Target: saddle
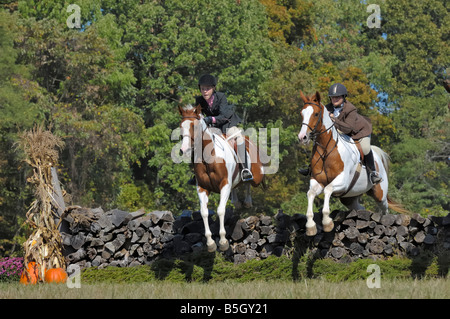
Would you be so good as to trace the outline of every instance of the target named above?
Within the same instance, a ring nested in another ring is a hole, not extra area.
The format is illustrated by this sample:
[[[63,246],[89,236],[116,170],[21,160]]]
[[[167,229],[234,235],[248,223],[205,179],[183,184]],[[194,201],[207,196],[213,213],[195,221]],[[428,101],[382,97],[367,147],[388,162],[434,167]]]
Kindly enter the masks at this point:
[[[358,150],[360,155],[360,159],[363,164],[364,162],[364,154],[362,148],[362,147],[359,140],[355,140],[353,139],[349,136],[338,131],[342,139],[346,142],[350,144],[355,144]]]
[[[222,135],[225,140],[230,146],[234,151],[237,157],[238,152],[236,140],[234,138],[236,134],[235,134],[228,136],[226,134],[222,134]],[[251,155],[249,152],[249,142],[247,138],[248,137],[244,137],[245,148],[245,152],[246,152],[245,156],[249,156],[251,159]]]
[[[346,137],[344,139],[346,142],[355,144],[359,152],[361,160],[358,163],[355,172],[348,188],[343,192],[338,194],[334,194],[335,197],[342,197],[344,196],[352,189],[359,177],[362,169],[362,163],[364,163],[364,154],[359,140],[354,140],[350,137],[346,135],[341,134],[342,137]]]

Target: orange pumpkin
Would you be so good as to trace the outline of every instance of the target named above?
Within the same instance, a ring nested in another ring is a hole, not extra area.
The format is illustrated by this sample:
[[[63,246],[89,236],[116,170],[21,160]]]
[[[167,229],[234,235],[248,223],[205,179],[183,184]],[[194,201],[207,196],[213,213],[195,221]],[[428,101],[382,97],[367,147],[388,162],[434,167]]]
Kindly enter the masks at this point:
[[[20,283],[27,285],[28,284],[36,284],[39,280],[39,266],[34,262],[29,262],[27,266],[26,270],[23,271],[20,279]]]
[[[68,277],[67,274],[64,269],[60,268],[52,268],[54,269],[50,269],[45,272],[45,282],[50,283],[65,283]]]

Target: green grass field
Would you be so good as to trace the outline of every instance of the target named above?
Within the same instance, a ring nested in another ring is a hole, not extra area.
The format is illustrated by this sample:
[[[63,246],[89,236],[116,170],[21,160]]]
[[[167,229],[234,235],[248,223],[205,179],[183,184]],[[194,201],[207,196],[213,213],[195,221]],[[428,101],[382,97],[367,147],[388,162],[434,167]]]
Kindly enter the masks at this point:
[[[64,284],[40,284],[33,286],[25,286],[18,283],[0,283],[0,299],[5,298],[102,298],[193,299],[248,299],[339,298],[344,299],[367,298],[400,298],[405,299],[450,298],[450,279],[447,262],[443,263],[437,258],[425,258],[414,260],[403,258],[375,261],[367,259],[361,259],[348,264],[338,263],[328,259],[315,259],[307,255],[297,259],[284,257],[270,257],[264,260],[253,260],[237,265],[225,260],[220,254],[202,254],[192,255],[185,259],[162,259],[149,266],[143,266],[126,268],[110,267],[103,269],[89,268],[81,273],[80,288],[69,288]],[[373,274],[368,267],[374,264],[378,266],[380,274],[379,278],[380,288],[368,288],[367,281]]]
[[[256,281],[244,283],[234,282],[199,283],[178,283],[163,281],[159,281],[140,283],[117,283],[81,284],[81,288],[69,288],[63,284],[41,284],[34,286],[24,286],[18,283],[0,283],[0,298],[51,299],[60,298],[109,299],[113,298],[152,299],[263,299],[294,299],[298,298],[305,299],[323,299],[328,298],[351,299],[381,298],[388,299],[430,299],[450,298],[450,279],[398,280],[381,280],[381,288],[368,288],[365,280],[358,280],[347,282],[331,282],[320,279],[306,279],[298,282],[262,281]]]

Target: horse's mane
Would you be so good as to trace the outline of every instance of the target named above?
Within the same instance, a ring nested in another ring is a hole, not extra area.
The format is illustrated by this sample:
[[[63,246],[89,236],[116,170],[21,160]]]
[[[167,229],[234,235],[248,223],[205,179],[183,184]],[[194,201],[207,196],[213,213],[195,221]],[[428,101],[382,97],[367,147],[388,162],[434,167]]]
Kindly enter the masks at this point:
[[[195,109],[195,108],[192,104],[188,104],[184,106],[181,108],[183,111],[189,111]]]

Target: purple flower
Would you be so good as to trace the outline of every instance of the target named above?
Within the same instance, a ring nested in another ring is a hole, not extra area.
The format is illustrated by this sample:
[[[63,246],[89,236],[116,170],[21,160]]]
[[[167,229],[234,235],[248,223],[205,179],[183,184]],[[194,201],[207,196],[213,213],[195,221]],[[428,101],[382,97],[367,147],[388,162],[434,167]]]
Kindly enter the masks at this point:
[[[0,282],[4,282],[17,281],[19,280],[21,275],[24,268],[23,259],[23,257],[3,257],[5,258],[0,258]]]

